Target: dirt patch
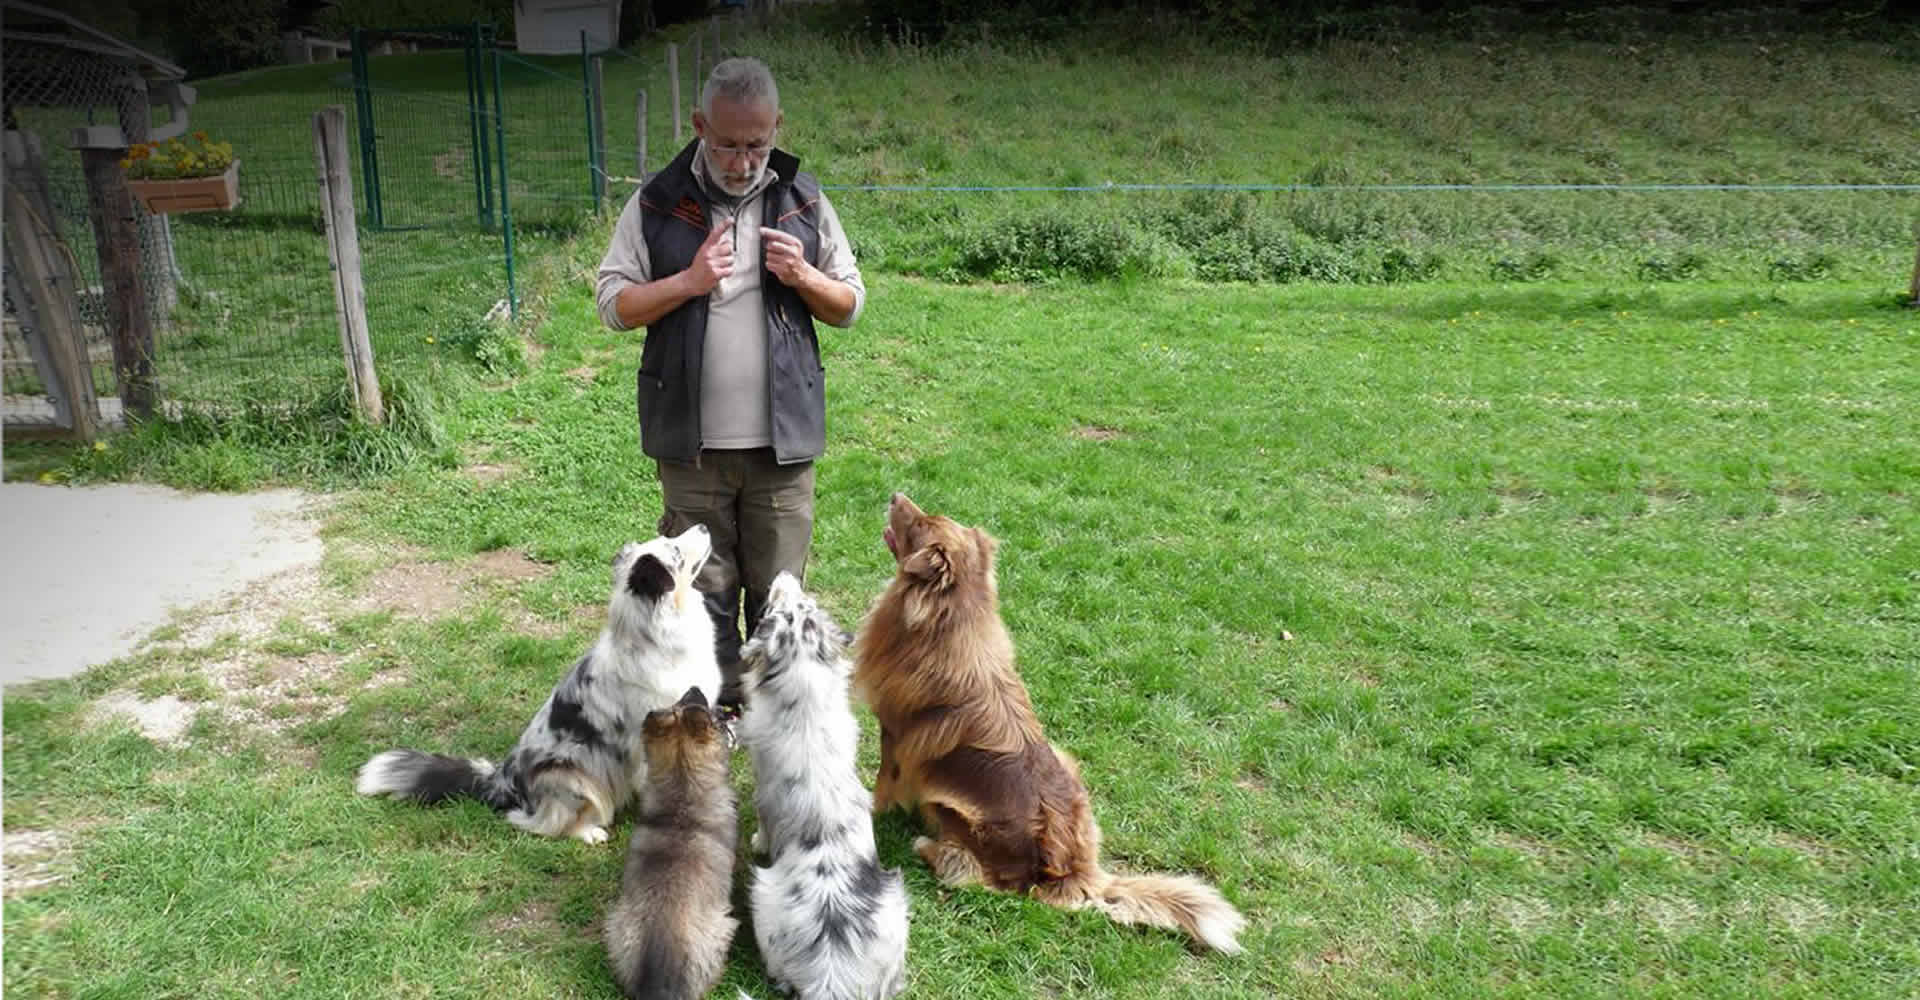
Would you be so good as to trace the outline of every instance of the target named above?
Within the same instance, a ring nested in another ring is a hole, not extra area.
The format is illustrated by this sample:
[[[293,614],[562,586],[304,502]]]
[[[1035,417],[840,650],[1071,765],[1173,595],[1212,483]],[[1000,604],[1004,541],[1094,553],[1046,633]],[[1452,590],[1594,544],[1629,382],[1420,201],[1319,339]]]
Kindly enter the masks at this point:
[[[463,468],[467,475],[482,485],[492,485],[512,477],[520,471],[517,467],[506,464],[481,462],[467,465]]]
[[[58,884],[72,873],[71,835],[58,830],[6,830],[4,834],[4,882],[6,898],[14,898]]]
[[[180,746],[198,710],[212,707],[227,721],[278,736],[297,726],[336,715],[355,692],[401,682],[404,672],[389,669],[358,682],[345,678],[348,664],[380,658],[378,643],[348,647],[333,637],[332,620],[342,615],[388,612],[407,618],[431,621],[493,597],[488,591],[550,576],[554,569],[512,549],[495,550],[467,559],[435,562],[408,548],[385,554],[344,541],[336,551],[347,563],[365,566],[396,558],[372,571],[345,596],[325,585],[316,565],[278,574],[216,604],[176,616],[174,627],[149,644],[149,648],[197,661],[188,668],[211,685],[216,696],[211,702],[184,702],[172,696],[148,700],[126,691],[111,692],[96,703],[95,721],[124,716],[156,744]],[[546,622],[524,613],[512,616],[528,633],[557,636],[571,629],[574,621]],[[604,607],[595,605],[595,618],[604,617]]]
[[[488,928],[496,937],[543,938],[561,935],[565,932],[565,928],[558,918],[558,907],[550,902],[537,901],[527,903],[511,913],[494,917],[487,921]]]
[[[376,573],[366,583],[352,605],[355,611],[391,611],[400,616],[421,619],[441,618],[461,604],[462,584],[470,575],[452,562],[406,560],[386,567]]]
[[[1085,425],[1076,427],[1071,432],[1072,436],[1078,439],[1100,442],[1112,441],[1124,435],[1116,428],[1097,425]]]
[[[445,178],[456,178],[460,177],[467,161],[467,155],[463,150],[454,149],[442,154],[438,154],[432,157],[432,167],[436,175]]]
[[[168,695],[147,701],[125,691],[113,691],[94,702],[93,712],[96,723],[117,717],[128,719],[142,735],[155,743],[171,746],[185,745],[184,734],[191,725],[200,706]]]
[[[501,549],[486,552],[477,557],[475,561],[481,574],[486,577],[519,582],[546,577],[553,572],[553,566],[538,562],[515,550]]]

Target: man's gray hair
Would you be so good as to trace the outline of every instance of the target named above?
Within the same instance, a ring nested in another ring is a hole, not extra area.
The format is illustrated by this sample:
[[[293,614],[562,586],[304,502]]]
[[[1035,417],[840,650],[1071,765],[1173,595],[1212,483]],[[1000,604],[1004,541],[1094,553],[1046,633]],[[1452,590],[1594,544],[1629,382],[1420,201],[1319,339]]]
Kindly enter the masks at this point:
[[[763,100],[777,111],[779,106],[777,86],[768,67],[760,60],[750,57],[735,57],[721,61],[714,66],[703,87],[700,103],[704,114],[711,116],[714,101],[718,96],[745,103]]]

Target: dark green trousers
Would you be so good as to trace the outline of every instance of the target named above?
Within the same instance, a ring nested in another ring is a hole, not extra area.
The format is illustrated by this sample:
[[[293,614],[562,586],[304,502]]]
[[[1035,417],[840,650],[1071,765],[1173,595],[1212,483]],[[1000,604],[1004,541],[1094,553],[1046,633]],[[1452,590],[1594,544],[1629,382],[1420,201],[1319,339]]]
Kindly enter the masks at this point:
[[[739,651],[743,638],[741,613],[744,609],[744,635],[751,635],[758,622],[772,579],[783,570],[803,580],[812,534],[815,474],[813,462],[778,465],[771,448],[703,451],[697,463],[656,461],[665,510],[658,529],[664,534],[678,534],[697,522],[708,527],[714,551],[694,583],[703,595],[716,629],[716,654],[723,676],[722,702],[739,703]]]

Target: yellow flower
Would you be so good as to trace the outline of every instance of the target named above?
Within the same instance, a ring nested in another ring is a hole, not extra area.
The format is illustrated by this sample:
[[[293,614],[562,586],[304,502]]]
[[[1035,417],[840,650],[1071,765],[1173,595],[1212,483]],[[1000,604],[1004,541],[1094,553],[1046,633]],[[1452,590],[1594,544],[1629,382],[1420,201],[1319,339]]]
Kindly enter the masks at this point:
[[[52,484],[55,480],[54,474],[50,471],[44,471],[38,476],[38,481],[43,484]]]
[[[95,441],[93,445],[93,450],[98,453],[105,453],[108,449],[108,444],[104,441]]]

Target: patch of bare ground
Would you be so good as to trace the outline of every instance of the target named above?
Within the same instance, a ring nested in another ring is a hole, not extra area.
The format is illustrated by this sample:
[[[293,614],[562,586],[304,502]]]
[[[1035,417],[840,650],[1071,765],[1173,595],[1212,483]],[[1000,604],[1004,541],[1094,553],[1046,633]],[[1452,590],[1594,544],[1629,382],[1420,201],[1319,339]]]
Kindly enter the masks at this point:
[[[379,671],[364,680],[348,680],[347,664],[381,654],[378,642],[350,645],[332,641],[335,618],[384,612],[406,619],[434,620],[480,604],[509,607],[510,619],[534,635],[564,635],[581,615],[563,622],[542,621],[501,596],[522,584],[549,575],[553,569],[509,548],[456,560],[433,560],[410,548],[385,554],[347,541],[339,558],[365,572],[343,587],[328,586],[318,566],[291,570],[266,579],[229,598],[176,616],[175,624],[148,646],[190,662],[189,669],[208,681],[216,697],[207,702],[185,702],[171,695],[145,700],[126,690],[111,691],[97,702],[92,715],[96,722],[117,716],[129,719],[147,738],[167,747],[183,745],[196,712],[206,707],[247,728],[279,736],[297,726],[337,715],[354,693],[401,681],[399,671]],[[289,631],[301,639],[286,643]]]

